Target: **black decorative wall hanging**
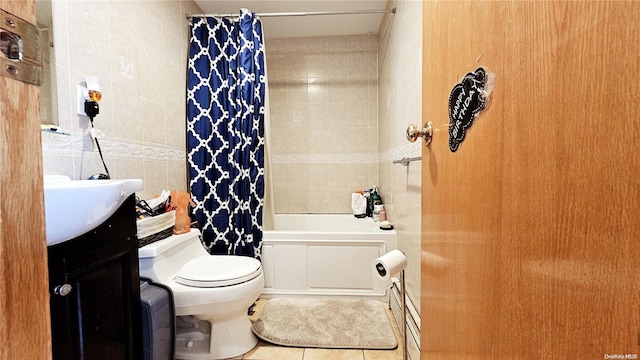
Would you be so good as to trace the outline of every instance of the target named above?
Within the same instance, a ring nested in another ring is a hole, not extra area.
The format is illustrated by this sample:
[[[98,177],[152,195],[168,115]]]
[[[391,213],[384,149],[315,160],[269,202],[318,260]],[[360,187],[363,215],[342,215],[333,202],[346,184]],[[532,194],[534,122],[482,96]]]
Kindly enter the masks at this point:
[[[448,103],[449,119],[449,147],[452,152],[458,151],[457,150],[465,138],[467,131],[473,124],[475,118],[479,112],[483,110],[488,99],[488,92],[485,88],[488,75],[484,68],[479,68],[473,72],[466,74],[460,82],[454,86],[451,92]]]

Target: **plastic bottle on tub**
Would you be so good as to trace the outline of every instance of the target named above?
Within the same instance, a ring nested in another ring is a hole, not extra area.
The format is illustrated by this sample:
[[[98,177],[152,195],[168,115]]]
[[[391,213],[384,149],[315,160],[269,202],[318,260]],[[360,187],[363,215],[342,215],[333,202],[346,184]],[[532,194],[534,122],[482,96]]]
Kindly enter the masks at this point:
[[[366,200],[366,209],[365,213],[367,217],[371,217],[373,208],[371,200],[371,189],[367,189],[369,190],[364,190],[364,196]]]
[[[378,205],[374,205],[373,216],[373,220],[377,222],[381,221],[381,212],[383,209],[383,205],[381,204],[376,204]]]
[[[358,190],[352,194],[352,209],[353,215],[357,218],[367,217],[366,211],[367,213],[367,200],[361,190]]]
[[[371,216],[373,216],[373,213],[376,205],[382,205],[382,200],[379,194],[378,193],[377,186],[376,188],[375,184],[371,190],[371,193],[369,201],[370,211]]]

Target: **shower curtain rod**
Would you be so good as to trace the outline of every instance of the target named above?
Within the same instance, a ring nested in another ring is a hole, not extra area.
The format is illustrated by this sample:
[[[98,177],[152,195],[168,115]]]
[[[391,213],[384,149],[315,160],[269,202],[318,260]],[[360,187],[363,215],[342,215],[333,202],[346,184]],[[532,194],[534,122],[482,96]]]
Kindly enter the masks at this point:
[[[301,16],[308,16],[331,15],[346,15],[367,14],[390,13],[396,13],[396,7],[391,9],[377,10],[348,11],[329,11],[307,12],[292,12],[270,13],[257,13],[255,14],[261,17],[278,17]],[[185,14],[186,18],[189,19],[193,17],[235,17],[240,16],[237,14]]]

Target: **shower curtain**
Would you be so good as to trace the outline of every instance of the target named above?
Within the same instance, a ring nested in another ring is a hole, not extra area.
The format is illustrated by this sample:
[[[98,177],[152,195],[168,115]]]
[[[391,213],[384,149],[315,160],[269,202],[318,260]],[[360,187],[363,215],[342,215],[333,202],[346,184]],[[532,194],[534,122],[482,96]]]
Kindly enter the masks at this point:
[[[261,23],[258,16],[242,8],[239,19],[211,18],[192,18],[187,81],[187,149],[188,173],[194,207],[194,214],[203,234],[203,242],[211,254],[245,255],[260,259],[265,191],[265,112],[266,79],[265,56]]]

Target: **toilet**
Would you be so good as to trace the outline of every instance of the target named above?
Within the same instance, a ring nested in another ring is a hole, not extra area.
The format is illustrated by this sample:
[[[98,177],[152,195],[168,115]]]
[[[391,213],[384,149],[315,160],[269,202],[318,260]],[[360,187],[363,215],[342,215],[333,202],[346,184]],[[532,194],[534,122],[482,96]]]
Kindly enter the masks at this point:
[[[170,287],[174,296],[176,320],[175,359],[224,359],[239,356],[251,350],[257,343],[257,339],[251,330],[251,324],[247,313],[248,309],[259,297],[264,286],[264,277],[260,261],[251,257],[228,255],[210,255],[201,243],[201,232],[194,228],[188,233],[175,235],[139,248],[140,276]]]

